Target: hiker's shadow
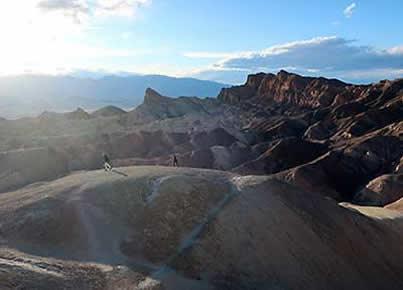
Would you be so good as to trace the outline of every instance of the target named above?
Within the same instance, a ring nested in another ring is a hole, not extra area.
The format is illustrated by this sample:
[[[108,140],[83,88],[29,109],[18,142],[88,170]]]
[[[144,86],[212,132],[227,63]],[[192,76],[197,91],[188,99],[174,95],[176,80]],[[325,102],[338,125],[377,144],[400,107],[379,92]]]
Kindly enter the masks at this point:
[[[130,176],[125,173],[119,171],[115,169],[112,169],[111,172],[115,173],[122,176],[129,177],[127,176]]]

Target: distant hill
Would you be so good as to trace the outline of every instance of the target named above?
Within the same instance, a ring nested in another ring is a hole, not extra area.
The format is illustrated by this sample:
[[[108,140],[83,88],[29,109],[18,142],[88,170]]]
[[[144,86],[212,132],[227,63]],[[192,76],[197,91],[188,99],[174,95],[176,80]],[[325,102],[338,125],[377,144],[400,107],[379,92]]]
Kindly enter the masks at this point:
[[[0,115],[7,118],[12,118],[30,115],[37,115],[45,110],[52,111],[69,111],[79,106],[88,109],[98,108],[109,104],[123,108],[133,108],[142,102],[145,89],[149,87],[153,87],[164,95],[173,97],[182,96],[215,97],[223,87],[228,85],[210,81],[205,81],[192,78],[177,78],[159,75],[106,76],[98,79],[81,78],[66,76],[23,75],[25,76],[9,76],[0,78]]]
[[[94,117],[102,117],[117,116],[126,114],[127,112],[115,106],[106,106],[102,108],[97,110],[91,114]]]

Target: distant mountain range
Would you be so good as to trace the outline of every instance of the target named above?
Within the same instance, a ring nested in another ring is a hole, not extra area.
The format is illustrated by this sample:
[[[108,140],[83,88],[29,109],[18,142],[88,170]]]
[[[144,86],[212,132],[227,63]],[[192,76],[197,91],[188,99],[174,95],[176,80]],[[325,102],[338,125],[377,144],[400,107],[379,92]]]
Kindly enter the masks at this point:
[[[113,105],[125,108],[134,108],[142,102],[145,89],[149,87],[153,87],[165,95],[174,97],[181,96],[216,97],[222,88],[229,85],[220,83],[189,78],[177,78],[160,75],[149,75],[107,76],[97,79],[67,76],[23,75],[25,76],[9,76],[0,78],[0,117],[14,118],[39,114],[44,111],[69,111],[79,106],[90,110],[106,105]]]

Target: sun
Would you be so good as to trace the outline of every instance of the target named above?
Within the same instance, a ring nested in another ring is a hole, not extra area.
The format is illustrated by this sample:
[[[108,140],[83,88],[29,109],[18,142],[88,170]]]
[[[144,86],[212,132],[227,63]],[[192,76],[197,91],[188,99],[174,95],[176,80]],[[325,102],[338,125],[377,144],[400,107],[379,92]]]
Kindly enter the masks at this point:
[[[69,46],[66,39],[71,35],[79,34],[83,27],[82,23],[78,24],[70,15],[66,15],[61,12],[55,11],[43,11],[38,6],[41,0],[14,0],[3,3],[0,12],[0,34],[2,39],[0,50],[0,74],[16,74],[30,72],[39,72],[44,71],[48,72],[54,68],[56,63],[60,62],[64,52],[68,50]]]

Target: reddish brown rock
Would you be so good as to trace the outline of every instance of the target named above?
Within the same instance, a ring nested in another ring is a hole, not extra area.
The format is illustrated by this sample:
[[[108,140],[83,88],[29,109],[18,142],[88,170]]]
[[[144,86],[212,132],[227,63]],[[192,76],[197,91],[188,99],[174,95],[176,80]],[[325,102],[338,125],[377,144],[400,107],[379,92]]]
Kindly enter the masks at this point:
[[[278,119],[270,119],[259,121],[257,121],[250,125],[248,129],[259,133],[263,139],[262,141],[268,141],[288,137],[301,137],[304,133],[307,128],[308,124],[304,120],[293,118],[280,118]]]
[[[313,108],[317,107],[330,105],[334,100],[335,96],[343,91],[347,85],[340,81],[331,79],[304,77],[284,71],[280,71],[277,75],[269,74],[265,75],[261,73],[256,75],[250,75],[245,85],[226,89],[223,89],[219,96],[219,99],[232,104],[240,102],[242,100],[249,100],[254,93],[253,102],[266,106],[270,105],[274,102]],[[260,84],[258,85],[259,80]]]
[[[217,98],[219,100],[226,103],[231,104],[238,104],[245,100],[246,100],[252,97],[256,94],[256,89],[252,88],[248,86],[241,86],[239,87],[223,88],[219,94]]]
[[[245,175],[253,174],[256,175],[276,173],[310,161],[318,157],[326,152],[327,146],[319,143],[314,143],[295,138],[288,138],[277,141],[272,146],[272,147],[262,154],[257,159],[246,162],[240,166],[231,171]]]
[[[398,79],[394,81],[384,81],[370,85],[352,85],[333,79],[306,77],[291,73],[282,70],[277,75],[260,73],[255,75],[248,76],[248,80],[244,85],[223,89],[218,97],[222,101],[232,104],[236,104],[246,101],[251,101],[256,104],[262,105],[267,108],[277,103],[305,108],[314,108],[330,106],[334,107],[346,104],[355,101],[359,101],[363,104],[368,103],[379,107],[395,97],[403,94],[403,79]]]
[[[225,129],[221,128],[217,128],[213,130],[208,132],[204,131],[193,135],[191,141],[195,148],[200,149],[206,149],[216,145],[220,146],[224,146],[227,147],[232,145],[237,139],[226,131]]]
[[[332,197],[339,201],[350,201],[353,197],[355,193],[361,186],[366,184],[372,179],[390,170],[393,163],[400,155],[402,143],[396,136],[382,136],[375,133],[364,137],[351,139],[349,145],[329,152],[313,161],[276,174],[276,177],[287,182],[295,184],[309,191],[321,193]]]
[[[258,90],[262,82],[262,80],[271,76],[275,77],[274,76],[273,74],[258,73],[256,74],[252,74],[248,75],[247,80],[245,86]]]
[[[319,121],[308,127],[304,134],[304,137],[311,140],[325,140],[332,136],[336,131],[337,129],[337,124],[336,124],[331,120],[325,120],[323,121]]]
[[[395,173],[402,174],[403,174],[403,158],[402,156],[400,160],[395,168]]]
[[[362,205],[383,206],[394,202],[403,197],[403,174],[389,174],[387,175],[383,175],[373,180],[365,186],[366,187],[356,194],[353,199],[354,203]]]

